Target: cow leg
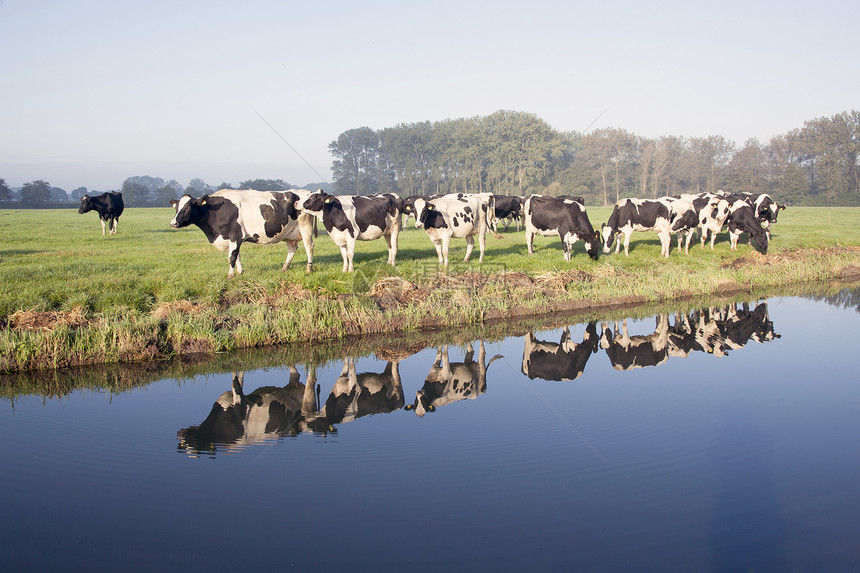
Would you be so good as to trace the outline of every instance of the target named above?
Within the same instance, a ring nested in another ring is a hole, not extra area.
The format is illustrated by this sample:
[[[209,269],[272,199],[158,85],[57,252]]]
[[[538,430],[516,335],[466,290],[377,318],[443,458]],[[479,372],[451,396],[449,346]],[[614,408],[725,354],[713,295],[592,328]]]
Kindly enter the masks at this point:
[[[710,246],[711,250],[714,250],[715,238],[716,240],[717,233],[718,232],[713,229],[711,229],[711,237]]]
[[[349,267],[348,254],[348,250],[345,244],[339,247],[342,257],[343,263],[342,272],[345,273],[347,272]]]
[[[347,247],[348,267],[347,272],[353,273],[354,269],[354,259],[356,244],[356,240],[352,239],[347,241]]]
[[[479,262],[483,262],[484,255],[485,251],[486,239],[486,234],[483,229],[478,233],[479,255]]]
[[[629,256],[629,247],[630,239],[632,234],[632,230],[630,231],[624,230],[624,244],[625,256]],[[616,248],[616,255],[619,251],[620,244]]]
[[[661,244],[661,256],[665,257],[669,257],[670,250],[671,246],[671,236],[668,231],[664,231],[658,234]]]
[[[441,254],[443,262],[444,267],[448,267],[449,263],[449,256],[450,239],[451,237],[444,233],[441,238]]]
[[[474,245],[474,237],[471,235],[465,237],[466,243],[466,252],[465,257],[463,261],[465,262],[469,261],[471,253],[473,249]]]
[[[391,234],[384,235],[388,248],[389,255],[388,259],[388,263],[392,266],[396,266],[396,257],[398,246],[398,237],[399,233],[396,228],[391,230]]]
[[[287,246],[288,252],[284,263],[282,267],[282,271],[288,270],[290,266],[294,256],[297,250],[298,242],[296,241],[287,241]]]
[[[739,237],[740,237],[740,233],[736,233],[732,231],[730,231],[730,250],[734,251],[737,250],[737,245]]]
[[[313,269],[314,234],[316,222],[316,218],[308,213],[302,213],[298,219],[298,224],[300,233],[307,257],[306,269],[306,273],[311,273]]]
[[[438,262],[440,265],[444,262],[443,258],[442,249],[441,239],[437,239],[433,241],[434,246],[436,250],[438,258]]]
[[[106,222],[104,218],[100,218],[100,222],[102,230],[103,236],[105,236],[106,232]]]
[[[561,239],[563,251],[564,260],[569,263],[571,256],[571,246],[567,239],[567,234],[559,230],[559,235]]]
[[[241,243],[239,242],[230,241],[228,248],[228,263],[229,267],[228,274],[228,278],[233,278],[237,274],[242,274],[242,268],[240,260],[240,253],[239,251]]]
[[[528,253],[530,255],[534,254],[533,247],[535,233],[531,232],[527,229],[525,234],[526,236],[526,241]]]

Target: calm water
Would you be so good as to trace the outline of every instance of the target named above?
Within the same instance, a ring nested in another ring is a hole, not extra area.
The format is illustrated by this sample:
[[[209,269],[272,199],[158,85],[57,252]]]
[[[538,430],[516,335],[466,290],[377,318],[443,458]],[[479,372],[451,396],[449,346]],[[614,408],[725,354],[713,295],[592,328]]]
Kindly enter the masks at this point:
[[[778,298],[649,318],[520,332],[500,340],[427,348],[386,362],[371,354],[312,366],[298,364],[150,383],[126,393],[78,391],[57,399],[34,395],[0,400],[1,571],[74,570],[185,571],[526,570],[641,571],[828,571],[860,569],[860,408],[858,291],[844,291],[838,300]]]

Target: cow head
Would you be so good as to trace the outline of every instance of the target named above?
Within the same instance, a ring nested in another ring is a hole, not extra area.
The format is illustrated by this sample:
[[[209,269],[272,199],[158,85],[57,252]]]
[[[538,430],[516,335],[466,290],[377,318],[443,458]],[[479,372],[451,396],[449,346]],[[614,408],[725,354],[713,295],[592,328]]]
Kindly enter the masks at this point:
[[[759,231],[750,231],[749,235],[751,240],[755,247],[759,249],[763,254],[767,254],[768,244],[768,240],[767,233],[763,230]]]
[[[696,213],[694,209],[689,209],[676,218],[672,225],[671,230],[673,232],[677,232],[693,228],[697,226],[699,221]]]
[[[594,231],[592,235],[584,237],[583,238],[588,255],[594,260],[598,260],[600,247],[602,242],[600,232]]]
[[[181,197],[175,207],[176,211],[174,218],[170,221],[169,226],[175,229],[185,227],[199,220],[201,213],[206,207],[209,196],[205,194],[199,198],[194,198],[186,194]]]
[[[601,228],[602,240],[604,245],[603,250],[604,253],[610,253],[611,247],[613,244],[615,238],[615,234],[612,227],[602,223]]]
[[[777,221],[778,215],[781,210],[787,209],[787,205],[777,205],[775,202],[773,205],[772,219],[772,223],[776,223]]]
[[[327,205],[339,205],[340,203],[336,196],[323,192],[317,192],[310,195],[302,204],[300,208],[301,210],[306,211],[316,216],[320,216]]]
[[[433,399],[427,395],[423,390],[421,390],[416,392],[416,398],[414,404],[407,404],[404,408],[405,410],[410,411],[414,410],[419,417],[423,417],[428,412],[435,412],[436,408],[433,404]]]
[[[93,203],[89,195],[84,195],[81,199],[81,204],[79,208],[79,214],[83,214],[92,210],[94,207]]]

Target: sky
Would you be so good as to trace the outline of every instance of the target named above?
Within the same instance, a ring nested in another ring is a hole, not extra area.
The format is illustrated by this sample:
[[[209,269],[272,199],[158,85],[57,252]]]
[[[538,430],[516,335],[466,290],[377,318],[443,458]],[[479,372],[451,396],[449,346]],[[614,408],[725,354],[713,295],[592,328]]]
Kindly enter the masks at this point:
[[[531,113],[561,132],[620,128],[644,137],[722,135],[740,146],[751,137],[764,143],[813,119],[860,108],[856,23],[860,20],[860,3],[841,0],[761,2],[555,1],[386,0],[305,2],[221,1],[97,1],[0,0],[0,175],[12,188],[40,178],[60,188],[119,189],[126,177],[148,175],[187,184],[194,177],[213,185],[259,178],[281,179],[298,186],[332,179],[329,146],[344,131],[361,127],[380,129],[406,123],[486,116],[501,109]]]

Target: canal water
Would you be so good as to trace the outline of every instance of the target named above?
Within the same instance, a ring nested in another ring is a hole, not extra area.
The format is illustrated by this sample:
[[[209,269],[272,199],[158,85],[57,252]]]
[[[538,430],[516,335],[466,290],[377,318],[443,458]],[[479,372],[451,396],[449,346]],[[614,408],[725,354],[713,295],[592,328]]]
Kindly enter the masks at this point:
[[[102,375],[83,370],[36,383],[20,378],[5,378],[0,403],[0,545],[3,571],[354,571],[512,571],[555,570],[612,571],[855,571],[860,564],[860,375],[860,291],[855,288],[816,297],[781,297],[676,309],[651,316],[514,325],[509,332],[477,335],[434,333],[388,347],[382,343],[333,356],[323,348],[266,359],[232,357],[228,367],[186,367],[181,374],[163,375],[157,367],[128,367]]]

